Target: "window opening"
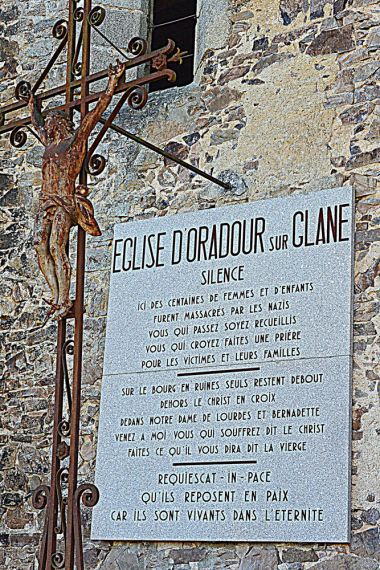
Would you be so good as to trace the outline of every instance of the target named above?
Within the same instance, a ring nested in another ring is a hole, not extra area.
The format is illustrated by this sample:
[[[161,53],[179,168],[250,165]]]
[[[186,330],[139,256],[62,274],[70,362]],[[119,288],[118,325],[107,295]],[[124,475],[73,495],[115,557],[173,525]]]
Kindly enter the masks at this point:
[[[153,7],[151,29],[151,47],[152,51],[161,47],[166,44],[168,38],[172,39],[181,50],[188,52],[182,59],[182,64],[176,63],[169,65],[177,73],[177,82],[173,85],[169,84],[166,80],[159,81],[154,83],[150,86],[150,91],[154,91],[166,89],[174,86],[182,86],[192,83],[194,76],[195,30],[197,17],[196,14],[196,0],[153,0]]]

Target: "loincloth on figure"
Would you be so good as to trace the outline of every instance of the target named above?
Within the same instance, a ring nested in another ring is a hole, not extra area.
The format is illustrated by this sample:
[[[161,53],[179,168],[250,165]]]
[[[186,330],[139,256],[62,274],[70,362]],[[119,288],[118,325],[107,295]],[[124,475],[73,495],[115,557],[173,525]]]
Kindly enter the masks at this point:
[[[88,190],[84,185],[80,185],[75,190],[74,196],[43,193],[40,198],[40,209],[50,215],[53,215],[58,208],[62,208],[71,218],[73,225],[79,225],[85,231],[91,235],[96,236],[101,236],[101,231],[94,215],[94,208],[90,200],[86,197],[88,194]]]

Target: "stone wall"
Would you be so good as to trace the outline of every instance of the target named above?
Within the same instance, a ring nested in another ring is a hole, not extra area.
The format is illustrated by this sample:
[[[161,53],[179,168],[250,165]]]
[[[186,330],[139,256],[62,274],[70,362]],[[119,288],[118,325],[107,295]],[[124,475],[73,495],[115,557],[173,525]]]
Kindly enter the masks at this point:
[[[289,194],[352,184],[356,191],[356,231],[353,398],[352,545],[173,544],[89,543],[90,513],[86,514],[86,568],[108,570],[214,570],[309,570],[374,570],[380,568],[380,498],[379,357],[380,147],[379,78],[380,19],[376,0],[223,0],[228,20],[225,45],[219,46],[218,21],[207,32],[207,41],[198,38],[198,65],[194,84],[153,94],[146,108],[139,112],[123,111],[119,124],[233,184],[233,190],[226,191],[111,133],[101,149],[110,161],[102,176],[91,180],[92,197],[104,235],[88,239],[84,376],[80,460],[80,479],[93,481],[107,302],[108,274],[113,223],[154,217]],[[30,505],[32,489],[48,480],[56,326],[53,322],[38,330],[47,310],[42,298],[46,292],[32,248],[32,227],[40,181],[41,149],[31,138],[23,148],[16,150],[4,136],[0,141],[2,164],[0,175],[0,217],[3,230],[0,236],[2,277],[0,287],[1,324],[0,467],[0,567],[16,570],[37,568],[35,556],[43,520]],[[10,102],[16,81],[36,78],[57,42],[49,33],[54,22],[66,14],[66,0],[3,0],[0,9],[0,103]],[[128,37],[139,33],[146,4],[139,0],[108,0],[112,13],[132,19],[135,24],[126,26]],[[53,85],[64,78],[63,58],[47,82]],[[115,56],[98,45],[97,61]]]

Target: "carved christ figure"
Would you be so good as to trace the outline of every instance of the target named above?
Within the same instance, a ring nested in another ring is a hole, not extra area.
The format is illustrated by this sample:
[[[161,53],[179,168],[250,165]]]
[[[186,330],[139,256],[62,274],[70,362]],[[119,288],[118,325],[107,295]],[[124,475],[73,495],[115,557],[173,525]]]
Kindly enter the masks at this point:
[[[71,307],[69,296],[71,273],[71,268],[67,253],[67,246],[70,228],[75,225],[79,225],[91,235],[100,236],[101,232],[94,216],[94,209],[87,197],[89,191],[84,185],[75,186],[76,180],[82,167],[86,154],[86,143],[91,132],[110,103],[120,77],[126,66],[117,60],[117,66],[109,66],[109,78],[106,90],[100,97],[95,108],[85,116],[79,128],[76,131],[70,118],[64,111],[54,111],[48,112],[44,121],[35,97],[31,95],[29,102],[32,124],[37,131],[45,147],[42,164],[42,184],[34,230],[34,245],[38,258],[38,263],[50,289],[52,297],[48,302],[51,306],[49,314],[55,313],[57,319],[64,317],[69,311]]]

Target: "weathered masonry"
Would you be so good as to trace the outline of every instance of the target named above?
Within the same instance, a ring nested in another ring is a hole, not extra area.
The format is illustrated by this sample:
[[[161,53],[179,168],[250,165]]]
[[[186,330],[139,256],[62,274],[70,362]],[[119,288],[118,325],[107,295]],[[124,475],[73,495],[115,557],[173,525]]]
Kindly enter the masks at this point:
[[[213,568],[301,570],[378,569],[380,561],[379,402],[379,206],[380,143],[379,82],[380,19],[376,0],[329,1],[249,0],[197,0],[192,65],[193,80],[188,84],[151,93],[147,106],[141,112],[123,110],[117,124],[231,184],[231,190],[223,189],[111,132],[98,149],[109,159],[102,176],[90,180],[91,197],[104,235],[88,240],[86,328],[80,458],[80,479],[94,481],[108,296],[114,229],[116,223],[145,220],[253,202],[270,198],[309,194],[351,186],[355,193],[355,232],[352,415],[351,544],[247,543],[244,535],[239,542],[190,543],[90,541],[91,514],[87,514],[85,534],[85,561],[87,569],[115,569],[204,570]],[[0,566],[14,570],[38,568],[35,559],[43,520],[30,505],[31,492],[47,480],[49,471],[56,324],[34,330],[44,319],[46,307],[42,300],[46,292],[31,245],[37,192],[40,186],[41,148],[31,139],[17,152],[1,137],[0,199],[2,272],[0,287],[1,324],[0,523]],[[55,46],[50,29],[57,19],[66,17],[67,2],[3,0],[0,10],[0,105],[11,102],[19,78],[34,80]],[[101,29],[123,50],[132,36],[152,37],[155,5],[147,0],[106,0],[107,17]],[[277,374],[272,386],[264,386],[264,376],[257,376],[257,386],[264,393],[282,389],[282,382],[302,386],[308,382],[318,384],[321,377],[295,373],[285,378]],[[94,33],[94,70],[114,62],[116,54]],[[304,209],[294,220],[294,244],[318,241],[323,234],[309,234]],[[215,378],[210,377],[207,385],[197,379],[199,395],[220,396]],[[64,81],[64,59],[46,80],[45,88]],[[282,516],[321,517],[321,513],[272,513],[267,516],[278,517],[274,522],[283,525]],[[210,255],[205,231],[200,237],[200,254]],[[257,221],[256,248],[259,257],[263,227]],[[254,431],[235,432],[243,440],[256,438]],[[184,309],[173,296],[170,314]],[[161,487],[188,483],[163,478]],[[127,269],[132,250],[127,242],[124,261]],[[268,476],[264,471],[255,474],[259,486]],[[123,247],[114,267],[123,269]],[[224,274],[204,275],[215,284]],[[323,423],[315,419],[313,429],[323,432]],[[152,417],[170,416],[170,408]],[[170,12],[170,2],[162,1],[164,11]],[[185,500],[191,505],[195,496],[187,495]],[[245,346],[227,349],[244,352]],[[237,271],[229,279],[240,279]],[[127,29],[120,22],[129,22]]]

